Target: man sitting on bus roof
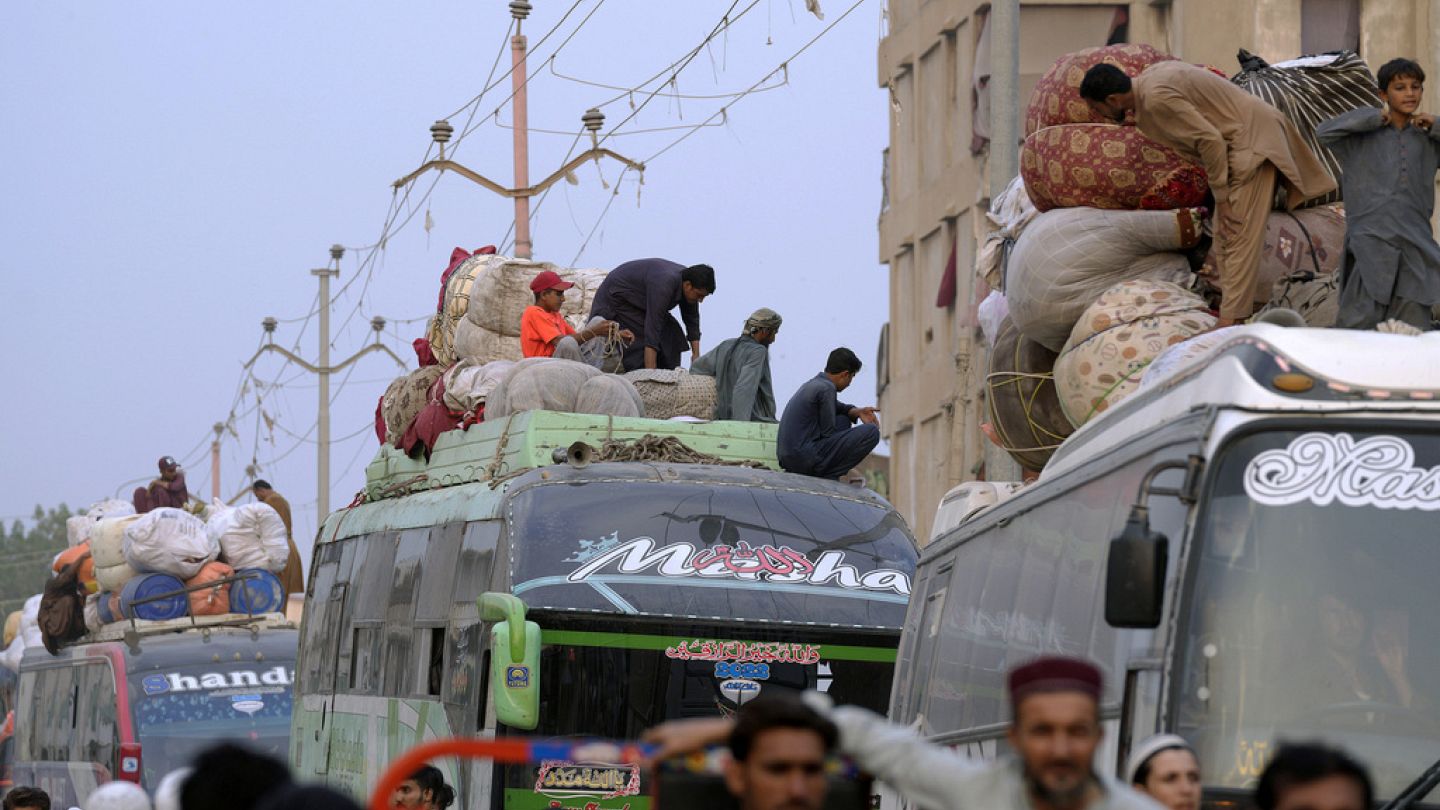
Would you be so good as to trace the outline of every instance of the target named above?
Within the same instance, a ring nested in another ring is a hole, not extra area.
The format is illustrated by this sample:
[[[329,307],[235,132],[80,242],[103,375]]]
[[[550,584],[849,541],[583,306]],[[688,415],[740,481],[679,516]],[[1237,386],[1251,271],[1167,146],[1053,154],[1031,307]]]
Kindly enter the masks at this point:
[[[132,500],[137,513],[143,514],[161,507],[184,508],[189,499],[184,473],[179,464],[173,457],[167,455],[160,458],[158,462],[160,477],[154,480],[146,487],[138,488],[134,491]]]
[[[1162,810],[1157,803],[1119,782],[1096,773],[1092,764],[1102,738],[1100,707],[1103,680],[1099,669],[1088,661],[1064,657],[1042,657],[1011,670],[1008,681],[1013,720],[1006,736],[1017,756],[983,764],[922,738],[915,729],[891,724],[883,717],[859,707],[833,707],[827,697],[817,692],[805,692],[805,700],[840,729],[840,752],[852,758],[856,764],[899,791],[911,804],[935,810]],[[645,738],[659,746],[659,758],[684,754],[725,738],[733,722],[728,717],[673,721],[652,729]]]
[[[788,472],[830,479],[839,479],[858,465],[877,445],[880,437],[875,408],[857,407],[838,401],[837,394],[849,386],[863,365],[851,349],[840,347],[831,352],[824,371],[802,385],[787,403],[779,424],[777,442],[777,453],[780,466]],[[863,424],[847,429],[835,424],[843,418],[847,426],[859,419]]]
[[[715,377],[716,383],[716,402],[713,418],[719,420],[776,422],[776,408],[769,361],[769,347],[775,340],[783,318],[769,308],[759,308],[746,320],[741,337],[724,340],[692,364],[691,373]]]
[[[726,787],[739,800],[741,810],[821,810],[828,790],[824,764],[839,740],[836,726],[803,702],[795,692],[774,691],[766,693],[743,704],[736,714],[735,723],[728,740],[731,756],[725,771]]]
[[[535,302],[524,310],[520,327],[522,353],[524,357],[554,357],[584,362],[599,367],[603,357],[603,347],[604,339],[617,324],[602,317],[591,318],[586,327],[577,333],[561,313],[567,290],[575,285],[565,281],[554,271],[546,270],[539,273],[530,285]],[[616,333],[621,340],[633,341],[634,336],[629,330],[617,329]]]

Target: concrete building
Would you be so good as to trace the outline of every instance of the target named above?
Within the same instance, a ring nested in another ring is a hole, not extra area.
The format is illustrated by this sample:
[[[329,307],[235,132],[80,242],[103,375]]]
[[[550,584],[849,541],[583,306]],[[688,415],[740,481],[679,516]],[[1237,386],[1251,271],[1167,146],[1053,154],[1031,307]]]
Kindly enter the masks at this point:
[[[878,47],[878,83],[891,94],[890,146],[886,153],[884,192],[879,227],[879,259],[890,268],[890,319],[881,337],[878,373],[884,432],[890,447],[890,497],[924,543],[928,538],[935,508],[946,491],[959,482],[984,477],[983,396],[987,359],[975,308],[989,292],[973,272],[976,245],[983,240],[990,193],[987,187],[989,42],[986,23],[990,5],[980,0],[887,0],[888,31]],[[1021,110],[1034,84],[1060,55],[1083,48],[1121,42],[1147,43],[1191,62],[1214,65],[1231,74],[1237,71],[1236,52],[1242,47],[1274,63],[1306,53],[1355,48],[1375,67],[1394,56],[1412,56],[1440,77],[1440,0],[1143,0],[1103,3],[1086,0],[1049,0],[1021,5]],[[954,299],[939,300],[948,262],[956,263]]]

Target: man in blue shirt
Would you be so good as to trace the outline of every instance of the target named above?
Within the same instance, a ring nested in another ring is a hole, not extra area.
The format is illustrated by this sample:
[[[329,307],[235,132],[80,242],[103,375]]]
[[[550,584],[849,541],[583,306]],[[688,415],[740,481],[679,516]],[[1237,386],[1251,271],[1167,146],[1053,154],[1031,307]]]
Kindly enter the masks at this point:
[[[880,437],[875,408],[858,407],[837,401],[837,394],[847,388],[863,365],[851,349],[840,347],[830,353],[825,371],[803,384],[787,403],[779,424],[777,453],[781,468],[789,472],[836,480],[850,471],[876,447]],[[843,418],[848,426],[859,420],[865,424],[841,429],[835,422]]]
[[[692,353],[692,361],[700,357],[700,323],[699,304],[715,291],[715,273],[708,265],[684,266],[664,259],[652,258],[624,262],[609,273],[598,289],[592,303],[590,315],[618,322],[621,328],[633,333],[635,341],[624,350],[623,363],[625,370],[648,369],[675,369],[679,366],[687,344]],[[683,330],[669,311],[678,306],[685,325]]]

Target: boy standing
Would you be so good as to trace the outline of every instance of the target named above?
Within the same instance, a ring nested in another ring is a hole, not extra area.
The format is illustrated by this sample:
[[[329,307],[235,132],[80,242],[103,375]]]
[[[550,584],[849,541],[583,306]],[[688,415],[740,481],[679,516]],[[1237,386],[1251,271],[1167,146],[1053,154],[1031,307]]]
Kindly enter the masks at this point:
[[[1417,62],[1399,58],[1383,64],[1377,76],[1384,109],[1367,108],[1354,110],[1320,125],[1316,136],[1334,151],[1341,163],[1347,226],[1337,328],[1370,329],[1388,319],[1400,320],[1422,330],[1431,329],[1431,307],[1440,302],[1440,252],[1429,224],[1434,208],[1434,179],[1440,166],[1440,133],[1434,129],[1435,116],[1419,112],[1425,74]]]

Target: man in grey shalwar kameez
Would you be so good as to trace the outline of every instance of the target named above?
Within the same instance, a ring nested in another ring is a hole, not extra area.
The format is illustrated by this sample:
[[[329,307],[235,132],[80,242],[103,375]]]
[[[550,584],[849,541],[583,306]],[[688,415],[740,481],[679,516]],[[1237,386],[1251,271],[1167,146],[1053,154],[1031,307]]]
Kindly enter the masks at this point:
[[[1424,73],[1410,60],[1395,60],[1382,67],[1379,76],[1386,110],[1367,108],[1354,110],[1322,124],[1316,134],[1340,159],[1347,226],[1337,328],[1371,329],[1386,319],[1400,320],[1425,331],[1431,327],[1431,307],[1440,302],[1440,249],[1433,236],[1430,220],[1434,206],[1434,180],[1440,165],[1440,138],[1432,116],[1417,112]]]
[[[1017,756],[987,763],[968,759],[951,749],[926,740],[913,728],[894,725],[883,717],[859,707],[833,707],[827,697],[815,692],[804,693],[805,701],[836,725],[840,732],[840,752],[902,794],[911,805],[936,810],[1163,810],[1158,803],[1114,779],[1095,773],[1094,761],[1102,736],[1100,713],[1102,682],[1100,670],[1086,660],[1054,656],[1035,660],[1012,669],[1007,678],[1013,719],[1006,739]],[[668,722],[648,732],[645,739],[658,745],[660,758],[683,754],[724,739],[733,724],[726,717]]]
[[[724,341],[692,363],[690,372],[716,378],[716,404],[713,418],[717,420],[776,422],[776,408],[769,362],[769,347],[774,341],[782,321],[779,314],[767,308],[760,308],[746,320],[742,336]]]

